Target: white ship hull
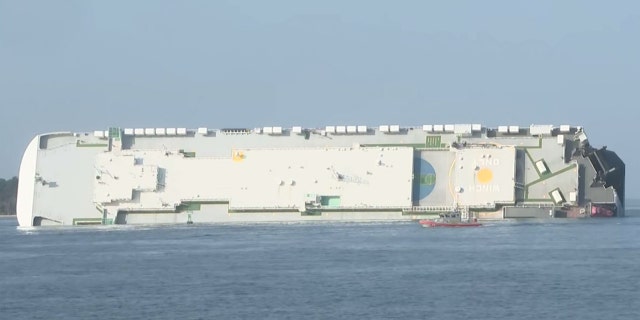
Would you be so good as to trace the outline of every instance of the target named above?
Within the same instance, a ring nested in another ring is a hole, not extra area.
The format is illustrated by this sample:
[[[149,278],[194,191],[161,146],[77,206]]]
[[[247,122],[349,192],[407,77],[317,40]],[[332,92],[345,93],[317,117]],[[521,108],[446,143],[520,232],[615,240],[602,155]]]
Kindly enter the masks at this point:
[[[622,216],[624,210],[624,164],[610,151],[592,149],[580,127],[546,126],[485,128],[479,125],[426,125],[421,127],[382,126],[374,128],[363,126],[330,126],[320,129],[267,127],[254,129],[191,130],[183,128],[112,129],[90,133],[56,133],[39,135],[27,146],[20,169],[17,210],[19,225],[24,226],[104,224],[153,224],[243,222],[415,220],[456,210],[478,219],[609,216]]]

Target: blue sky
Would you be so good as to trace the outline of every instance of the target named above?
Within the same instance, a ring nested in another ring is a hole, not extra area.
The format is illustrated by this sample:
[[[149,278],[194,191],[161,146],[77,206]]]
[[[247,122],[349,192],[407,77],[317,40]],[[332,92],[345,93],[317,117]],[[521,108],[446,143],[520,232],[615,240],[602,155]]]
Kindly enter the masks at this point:
[[[24,147],[35,134],[54,131],[90,131],[115,126],[125,127],[206,126],[210,128],[301,125],[311,127],[346,123],[419,125],[433,123],[481,123],[488,126],[508,124],[564,124],[583,125],[594,146],[606,145],[626,160],[628,196],[640,196],[639,152],[635,145],[638,118],[630,115],[640,103],[640,1],[180,1],[0,1],[0,104],[3,120],[0,129],[0,177],[16,176]]]

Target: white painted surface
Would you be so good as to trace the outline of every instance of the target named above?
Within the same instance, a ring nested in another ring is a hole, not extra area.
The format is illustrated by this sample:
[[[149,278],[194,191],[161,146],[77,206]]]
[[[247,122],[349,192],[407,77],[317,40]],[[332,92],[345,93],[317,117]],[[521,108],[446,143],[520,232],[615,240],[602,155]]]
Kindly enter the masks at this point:
[[[471,134],[472,132],[472,125],[470,124],[455,124],[454,127],[453,132],[456,134]]]
[[[273,150],[267,149],[253,149],[237,150],[243,156],[236,158],[183,158],[181,154],[167,155],[162,151],[126,152],[119,154],[105,153],[98,155],[96,164],[98,171],[104,173],[95,183],[94,200],[105,205],[118,201],[123,208],[170,209],[184,200],[195,200],[228,199],[230,208],[265,208],[280,207],[304,209],[304,200],[307,194],[341,197],[341,206],[354,207],[411,207],[413,156],[413,149],[406,147],[384,148],[314,148]],[[166,171],[162,189],[156,189],[159,168]],[[140,191],[140,199],[131,199],[133,189]],[[134,158],[143,158],[143,166],[134,164]]]
[[[533,135],[549,135],[551,134],[553,129],[553,125],[531,125],[530,128],[530,134]]]
[[[22,227],[26,227],[33,226],[33,210],[37,159],[38,148],[40,136],[36,136],[28,145],[23,155],[19,171],[18,190],[16,207],[18,224]]]
[[[514,183],[516,163],[516,152],[514,147],[504,147],[493,149],[461,149],[457,151],[453,176],[450,181],[450,190],[454,190],[454,186],[461,186],[461,191],[457,196],[458,205],[474,207],[492,206],[497,203],[513,203],[515,200],[514,187]]]

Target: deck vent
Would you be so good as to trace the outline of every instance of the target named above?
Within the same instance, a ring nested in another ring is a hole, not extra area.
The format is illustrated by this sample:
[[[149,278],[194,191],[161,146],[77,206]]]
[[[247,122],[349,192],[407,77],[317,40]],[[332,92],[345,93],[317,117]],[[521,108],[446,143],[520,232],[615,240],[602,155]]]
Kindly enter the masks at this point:
[[[540,160],[535,163],[538,173],[542,175],[543,174],[548,173],[548,171],[549,171],[545,162],[543,161],[545,160]]]
[[[559,204],[563,202],[564,202],[564,198],[562,194],[559,189],[554,189],[550,194],[555,204]]]

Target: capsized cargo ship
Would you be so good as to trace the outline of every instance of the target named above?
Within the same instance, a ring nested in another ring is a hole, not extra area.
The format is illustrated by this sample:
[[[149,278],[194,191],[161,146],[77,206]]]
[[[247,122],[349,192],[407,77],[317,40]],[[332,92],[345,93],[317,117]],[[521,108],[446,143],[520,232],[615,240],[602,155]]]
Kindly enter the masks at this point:
[[[477,219],[615,217],[624,216],[625,164],[612,150],[591,147],[582,126],[546,125],[485,127],[479,124],[433,124],[420,126],[381,125],[374,127],[359,125],[339,125],[320,128],[277,127],[211,129],[207,128],[113,128],[91,132],[60,132],[38,135],[27,146],[20,166],[17,215],[20,226],[115,224],[167,224],[257,222],[418,220],[457,211],[466,219]]]

